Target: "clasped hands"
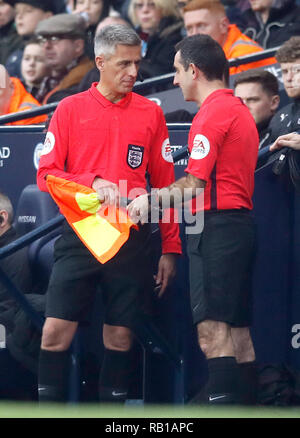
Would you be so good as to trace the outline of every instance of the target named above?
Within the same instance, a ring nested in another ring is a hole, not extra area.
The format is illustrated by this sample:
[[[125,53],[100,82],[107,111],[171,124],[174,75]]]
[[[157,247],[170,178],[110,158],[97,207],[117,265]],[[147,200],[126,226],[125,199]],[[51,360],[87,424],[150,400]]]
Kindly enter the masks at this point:
[[[114,205],[119,206],[120,204],[121,197],[118,185],[114,183],[104,179],[96,177],[92,185],[92,187],[97,193],[99,201],[101,202],[103,206],[108,205]],[[143,194],[134,199],[127,207],[127,209],[130,219],[135,223],[139,223],[143,224],[148,222],[148,218],[150,209],[149,194]]]

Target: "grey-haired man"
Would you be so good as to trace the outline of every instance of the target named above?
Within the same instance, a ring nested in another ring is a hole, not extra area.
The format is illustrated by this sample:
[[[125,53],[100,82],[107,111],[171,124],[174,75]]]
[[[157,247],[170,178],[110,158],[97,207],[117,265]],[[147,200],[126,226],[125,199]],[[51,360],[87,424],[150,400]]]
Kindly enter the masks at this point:
[[[118,200],[119,196],[130,198],[146,188],[146,170],[154,187],[161,187],[174,180],[173,162],[169,150],[168,133],[161,108],[147,99],[131,92],[137,77],[141,53],[141,40],[129,26],[114,25],[102,28],[95,40],[95,63],[101,74],[100,82],[95,84],[88,90],[65,99],[60,103],[52,118],[46,140],[48,147],[40,160],[37,181],[41,190],[47,191],[45,176],[50,174],[94,188],[100,200],[108,204]],[[101,286],[106,304],[103,329],[103,339],[105,350],[99,385],[100,401],[123,402],[127,397],[132,366],[131,348],[134,341],[133,332],[138,322],[146,315],[150,316],[153,308],[154,288],[161,295],[175,273],[175,255],[181,253],[178,224],[161,224],[162,252],[154,282],[151,264],[150,243],[151,234],[149,224],[131,232],[129,239],[115,256],[105,264],[100,264],[84,246],[69,226],[65,226],[62,238],[57,241],[55,249],[55,262],[48,289],[47,316],[43,331],[40,360],[39,389],[40,400],[51,401],[61,401],[66,399],[66,385],[69,368],[69,347],[79,323],[86,321],[93,302],[97,285]]]

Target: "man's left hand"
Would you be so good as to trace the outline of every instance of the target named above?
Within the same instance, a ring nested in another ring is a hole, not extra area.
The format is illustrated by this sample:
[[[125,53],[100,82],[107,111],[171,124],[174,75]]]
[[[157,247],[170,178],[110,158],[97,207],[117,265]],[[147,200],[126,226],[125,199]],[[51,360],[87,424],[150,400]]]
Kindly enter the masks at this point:
[[[155,277],[156,285],[155,290],[160,298],[165,291],[167,287],[171,282],[175,276],[176,272],[176,255],[170,253],[168,254],[163,254],[159,260],[158,269],[157,275]]]

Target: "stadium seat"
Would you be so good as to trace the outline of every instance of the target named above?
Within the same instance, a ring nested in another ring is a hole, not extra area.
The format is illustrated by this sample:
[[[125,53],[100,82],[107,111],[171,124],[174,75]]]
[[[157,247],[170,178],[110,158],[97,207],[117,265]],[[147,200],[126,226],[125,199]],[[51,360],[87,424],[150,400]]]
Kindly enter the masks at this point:
[[[45,192],[41,192],[37,185],[32,184],[25,187],[20,196],[16,211],[15,220],[15,227],[19,236],[22,236],[45,224],[51,219],[60,214],[57,206],[49,194]],[[60,233],[60,227],[43,236],[29,245],[29,257],[31,265],[35,275],[44,281],[48,279],[51,271],[53,260],[53,246],[56,239]]]
[[[23,235],[44,224],[49,220],[58,214],[58,208],[57,206],[48,193],[40,191],[37,185],[32,184],[25,187],[22,192],[19,199],[16,211],[15,220],[15,226],[19,235]]]

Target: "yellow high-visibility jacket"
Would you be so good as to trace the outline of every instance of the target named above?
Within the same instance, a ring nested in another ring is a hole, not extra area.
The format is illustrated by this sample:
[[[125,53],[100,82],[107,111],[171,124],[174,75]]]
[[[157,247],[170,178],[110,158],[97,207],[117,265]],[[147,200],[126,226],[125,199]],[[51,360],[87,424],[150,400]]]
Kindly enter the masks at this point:
[[[9,107],[8,114],[19,112],[36,108],[41,106],[37,100],[29,93],[27,92],[25,88],[21,82],[18,78],[11,77],[10,79],[13,83],[14,87],[14,92],[11,98],[10,106]],[[42,123],[46,121],[48,115],[41,115],[30,118],[9,123],[6,125],[28,125]]]

